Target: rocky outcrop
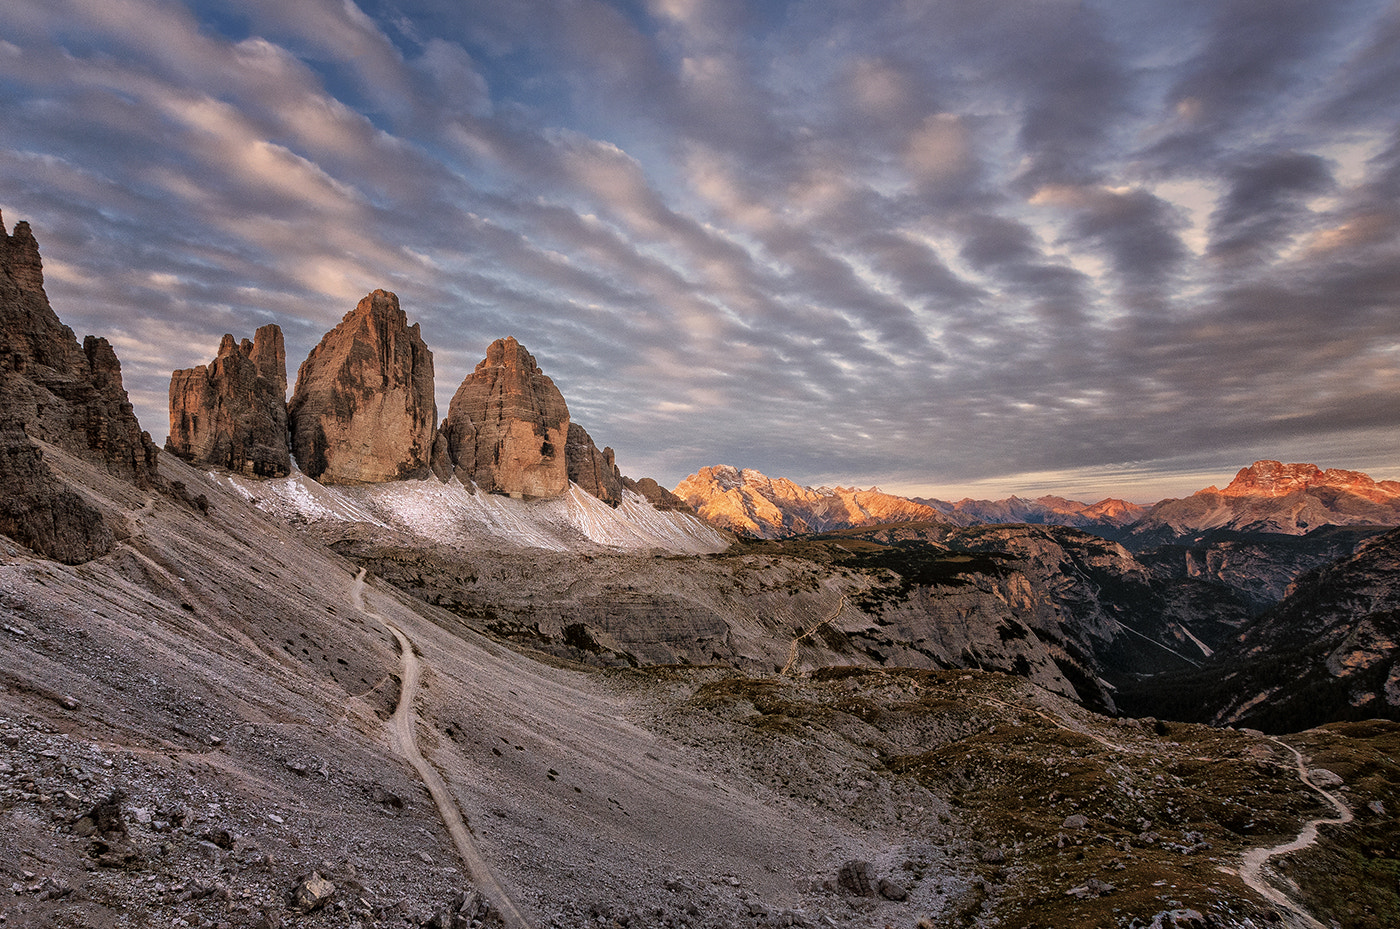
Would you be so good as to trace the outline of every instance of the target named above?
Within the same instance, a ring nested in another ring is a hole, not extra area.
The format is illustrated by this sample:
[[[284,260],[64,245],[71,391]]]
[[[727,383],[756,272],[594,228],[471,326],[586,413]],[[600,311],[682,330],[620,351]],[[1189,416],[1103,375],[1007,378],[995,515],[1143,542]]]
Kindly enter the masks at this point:
[[[534,359],[513,337],[492,342],[485,358],[463,382],[451,401],[442,429],[451,463],[463,484],[473,481],[483,491],[528,498],[557,496],[567,490],[569,479],[566,448],[569,432],[569,413],[561,392],[539,368]]]
[[[1139,553],[1137,557],[1163,579],[1198,578],[1227,587],[1246,602],[1256,612],[1261,612],[1284,598],[1295,580],[1306,572],[1352,554],[1360,543],[1387,530],[1369,526],[1325,526],[1301,536],[1272,533],[1248,533],[1223,530],[1205,533],[1202,539],[1191,544],[1164,544]]]
[[[579,424],[571,422],[568,427],[568,434],[566,446],[566,467],[568,479],[587,492],[614,507],[621,503],[624,487],[623,478],[615,462],[615,455],[612,448],[606,447],[600,452],[587,432]]]
[[[231,334],[224,335],[215,359],[209,364],[173,372],[170,388],[170,431],[166,446],[171,453],[198,465],[211,465],[255,477],[280,477],[291,473],[287,419],[285,351],[282,332],[276,324],[259,327],[252,341],[236,342]]]
[[[1362,472],[1340,469],[1322,469],[1312,464],[1302,463],[1286,464],[1271,460],[1261,460],[1240,470],[1230,484],[1220,493],[1228,497],[1276,498],[1311,489],[1331,488],[1379,503],[1389,503],[1400,495],[1400,482],[1392,481],[1377,482]],[[1216,489],[1212,486],[1202,493],[1208,493]]]
[[[43,452],[27,437],[19,421],[11,420],[0,425],[0,532],[39,554],[67,564],[79,564],[110,551],[115,539],[102,514],[54,476],[43,459]]]
[[[420,335],[419,324],[410,326],[395,294],[378,289],[367,296],[326,336],[301,365],[288,412],[293,453],[302,472],[324,484],[362,484],[428,476],[437,422],[434,394],[432,355]]]
[[[1167,717],[1258,728],[1273,732],[1295,732],[1330,722],[1379,718],[1400,721],[1400,528],[1362,542],[1353,554],[1302,575],[1284,599],[1253,621],[1235,641],[1229,643],[1198,673],[1144,683],[1142,704]]]
[[[88,335],[80,347],[71,329],[63,324],[51,308],[43,286],[42,264],[35,239],[27,223],[20,222],[9,236],[0,224],[0,414],[21,423],[29,436],[46,441],[144,487],[155,484],[157,450],[147,434],[141,431],[122,383],[120,364],[108,341]]]
[[[11,236],[0,226],[0,532],[40,554],[65,563],[81,563],[111,551],[116,535],[103,514],[52,471],[35,439],[51,444],[143,488],[157,485],[157,451],[147,434],[141,431],[121,380],[120,365],[108,341],[88,335],[82,346],[52,310],[43,286],[42,264],[36,242],[27,224],[19,223]]]

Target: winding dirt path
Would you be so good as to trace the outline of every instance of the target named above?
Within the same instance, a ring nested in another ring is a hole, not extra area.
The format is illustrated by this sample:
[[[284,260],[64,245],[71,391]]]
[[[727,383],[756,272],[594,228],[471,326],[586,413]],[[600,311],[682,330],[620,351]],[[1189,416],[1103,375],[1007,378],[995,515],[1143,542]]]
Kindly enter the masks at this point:
[[[1312,929],[1329,929],[1282,891],[1265,880],[1264,867],[1270,859],[1312,846],[1317,842],[1321,825],[1343,825],[1352,821],[1353,813],[1347,804],[1334,794],[1314,783],[1308,774],[1306,763],[1300,751],[1277,738],[1269,737],[1270,741],[1289,751],[1294,756],[1298,776],[1304,785],[1316,792],[1337,810],[1337,817],[1315,819],[1307,822],[1297,837],[1280,845],[1251,849],[1245,852],[1238,875],[1246,885],[1290,915],[1296,924]],[[1035,714],[1062,729],[1084,735],[1111,749],[1130,754],[1144,754],[1143,750],[1117,744],[1096,734],[1068,726],[1044,712],[1034,709]],[[1013,711],[1017,708],[993,697],[981,695],[983,701]],[[1203,756],[1186,756],[1201,760],[1216,760]]]
[[[814,634],[821,627],[836,620],[844,608],[846,597],[843,593],[834,612],[828,617],[816,623],[794,638],[790,644],[787,660],[781,671],[779,676],[786,676],[791,672],[797,661],[800,642]]]
[[[1337,817],[1310,820],[1295,839],[1274,847],[1253,849],[1245,853],[1239,875],[1243,882],[1258,893],[1292,915],[1297,921],[1311,929],[1327,929],[1321,923],[1283,892],[1266,881],[1264,877],[1264,867],[1269,859],[1312,846],[1318,840],[1318,827],[1322,825],[1344,825],[1354,818],[1351,809],[1338,797],[1314,783],[1310,778],[1302,755],[1300,751],[1276,738],[1269,738],[1272,742],[1286,749],[1294,755],[1300,780],[1330,803],[1339,812]]]
[[[422,665],[415,647],[405,633],[387,618],[369,608],[364,599],[365,569],[361,569],[352,584],[350,598],[352,606],[362,614],[379,622],[393,635],[399,646],[401,661],[401,681],[399,701],[388,724],[392,749],[411,764],[431,795],[446,826],[470,879],[500,914],[507,929],[532,929],[531,925],[519,911],[477,847],[466,825],[465,818],[438,771],[422,756],[416,741],[416,714],[413,707],[422,670]]]

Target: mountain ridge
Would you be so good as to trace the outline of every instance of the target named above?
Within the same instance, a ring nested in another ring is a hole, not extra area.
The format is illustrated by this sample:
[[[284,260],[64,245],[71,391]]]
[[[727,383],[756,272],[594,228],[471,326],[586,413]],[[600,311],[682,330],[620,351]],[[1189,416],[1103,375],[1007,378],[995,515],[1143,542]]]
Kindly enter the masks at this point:
[[[757,538],[776,539],[804,533],[868,526],[893,519],[944,521],[953,525],[1026,523],[1074,526],[1141,548],[1185,538],[1207,530],[1232,530],[1301,535],[1322,525],[1400,525],[1400,481],[1376,481],[1362,472],[1262,459],[1240,470],[1224,491],[1212,485],[1182,499],[1170,498],[1145,506],[1109,497],[1092,504],[1049,495],[1030,500],[1015,495],[996,501],[965,498],[956,502],[924,497],[903,497],[872,489],[805,487],[787,478],[771,478],[755,470],[722,465],[704,467],[677,484],[676,493],[715,526]],[[880,502],[877,509],[859,506],[861,499]]]

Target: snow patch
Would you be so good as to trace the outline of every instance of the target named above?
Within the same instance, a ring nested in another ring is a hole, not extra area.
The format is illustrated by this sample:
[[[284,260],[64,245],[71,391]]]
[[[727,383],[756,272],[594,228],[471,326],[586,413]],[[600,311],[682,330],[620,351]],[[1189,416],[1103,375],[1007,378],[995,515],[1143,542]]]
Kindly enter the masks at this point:
[[[723,551],[729,544],[724,536],[691,514],[657,510],[643,497],[627,490],[622,503],[614,509],[571,482],[568,491],[559,497],[528,501],[483,493],[454,479],[445,484],[433,479],[355,486],[323,486],[296,470],[287,478],[256,480],[228,474],[209,476],[266,511],[283,518],[367,523],[381,528],[401,530],[439,544],[474,547],[493,543],[566,552],[592,545],[627,551],[658,550],[676,554],[705,554]]]
[[[1184,624],[1179,624],[1179,627],[1186,637],[1198,647],[1199,647],[1204,656],[1208,658],[1213,655],[1213,650],[1192,633]]]

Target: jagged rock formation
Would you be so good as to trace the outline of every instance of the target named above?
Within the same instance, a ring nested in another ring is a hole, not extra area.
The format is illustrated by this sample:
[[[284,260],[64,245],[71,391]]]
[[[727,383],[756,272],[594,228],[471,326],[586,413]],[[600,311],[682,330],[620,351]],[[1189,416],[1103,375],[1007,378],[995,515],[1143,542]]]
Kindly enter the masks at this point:
[[[166,450],[196,464],[216,466],[251,476],[280,477],[291,473],[287,421],[285,349],[281,329],[273,323],[258,328],[252,341],[236,342],[231,334],[225,334],[212,364],[173,372],[170,388],[170,431]]]
[[[1337,719],[1382,717],[1400,721],[1400,529],[1363,542],[1353,554],[1302,576],[1283,600],[1251,626],[1225,658],[1232,665],[1237,658],[1244,668],[1230,677],[1235,696],[1219,715],[1223,719],[1292,732]]]
[[[1302,536],[1273,533],[1248,533],[1229,530],[1212,530],[1189,544],[1164,544],[1139,552],[1137,557],[1162,578],[1197,578],[1210,581],[1231,589],[1256,611],[1262,611],[1282,599],[1296,579],[1305,572],[1350,555],[1361,542],[1386,530],[1376,527],[1322,526]]]
[[[874,489],[804,488],[785,478],[774,480],[757,471],[722,465],[707,467],[681,481],[674,493],[712,525],[745,535],[770,539],[811,532],[821,532],[891,522],[944,519],[933,507]]]
[[[18,223],[12,236],[5,234],[0,220],[0,359],[0,402],[4,415],[23,423],[28,434],[71,452],[143,487],[155,483],[157,450],[146,433],[141,431],[121,380],[120,364],[107,340],[88,335],[80,348],[72,330],[61,322],[52,309],[43,287],[42,264],[35,239],[27,223]]]
[[[484,491],[523,497],[553,497],[567,491],[569,479],[566,456],[570,417],[563,396],[550,378],[543,374],[533,358],[513,337],[492,342],[485,358],[457,389],[441,428],[452,465],[463,484],[473,481]]]
[[[615,462],[615,455],[612,448],[606,447],[600,452],[587,432],[579,424],[571,422],[568,427],[566,450],[566,466],[568,479],[592,495],[614,507],[621,503],[624,487],[623,478]]]
[[[812,532],[827,532],[888,522],[933,520],[958,525],[1017,523],[1072,526],[1114,538],[1148,511],[1143,506],[1109,498],[1092,505],[1051,495],[1029,500],[1014,496],[998,501],[965,499],[955,502],[926,498],[907,498],[872,489],[803,487],[785,478],[774,480],[757,471],[722,465],[703,468],[677,485],[676,493],[713,525],[746,535],[771,539]]]
[[[110,551],[116,535],[100,511],[58,479],[31,438],[47,442],[145,488],[157,484],[156,450],[148,434],[141,431],[122,383],[119,363],[107,340],[88,336],[80,348],[71,329],[62,324],[50,305],[43,287],[42,265],[37,244],[27,223],[18,223],[12,236],[5,233],[0,219],[0,531],[42,555],[67,563],[82,563]]]
[[[1131,528],[1131,544],[1137,547],[1195,536],[1203,531],[1221,529],[1301,535],[1322,525],[1400,525],[1400,481],[1375,481],[1363,473],[1338,469],[1323,470],[1312,464],[1287,464],[1263,459],[1241,470],[1224,490],[1211,486],[1184,499],[1160,501]]]
[[[1135,552],[1170,543],[1198,544],[1209,534],[1227,532],[1300,536],[1324,526],[1391,526],[1400,524],[1400,481],[1375,481],[1363,473],[1336,469],[1323,470],[1313,465],[1260,461],[1242,470],[1224,491],[1212,486],[1185,499],[1161,501],[1150,508],[1111,498],[1090,504],[1049,495],[1030,500],[1014,496],[998,501],[965,499],[955,503],[931,498],[904,498],[879,491],[802,487],[786,479],[773,480],[754,470],[718,466],[704,468],[679,483],[675,492],[713,525],[747,535],[770,539],[805,533],[834,531],[884,522],[930,520],[956,525],[1021,523],[1071,526],[1122,542]]]
[[[302,364],[288,411],[293,453],[302,472],[325,484],[358,484],[427,477],[437,427],[432,355],[420,335],[419,324],[410,326],[395,294],[378,289],[367,296],[325,337]]]

